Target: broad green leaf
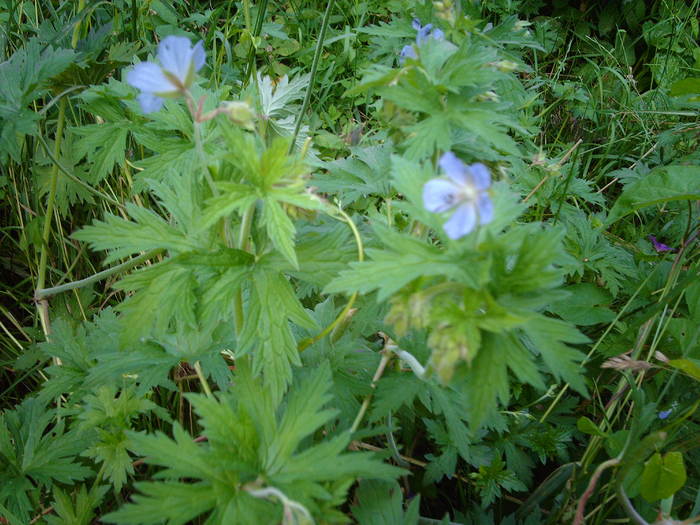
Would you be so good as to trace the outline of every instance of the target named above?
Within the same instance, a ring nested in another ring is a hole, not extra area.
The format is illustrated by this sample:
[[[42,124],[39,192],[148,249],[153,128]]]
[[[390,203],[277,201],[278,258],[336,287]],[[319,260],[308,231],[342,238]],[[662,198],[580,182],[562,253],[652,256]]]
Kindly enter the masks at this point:
[[[685,484],[686,478],[686,472],[682,452],[669,452],[663,456],[658,452],[652,455],[650,459],[645,464],[641,479],[640,491],[645,500],[652,502],[670,497],[674,494]]]
[[[690,77],[685,79],[680,80],[671,85],[669,94],[672,96],[695,95],[700,95],[700,78],[696,77]]]
[[[699,381],[700,381],[700,366],[694,359],[686,358],[684,359],[677,359],[668,361],[668,364],[673,367],[684,372],[691,377]]]
[[[700,167],[692,165],[671,165],[654,169],[640,179],[627,185],[618,199],[610,210],[605,224],[610,225],[623,217],[640,209],[651,206],[678,200],[700,200]]]

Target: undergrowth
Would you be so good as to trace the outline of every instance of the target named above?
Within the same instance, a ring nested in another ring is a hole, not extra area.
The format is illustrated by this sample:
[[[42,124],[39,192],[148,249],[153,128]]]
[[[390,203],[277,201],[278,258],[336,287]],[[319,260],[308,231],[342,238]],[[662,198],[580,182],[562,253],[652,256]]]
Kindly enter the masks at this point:
[[[579,2],[520,0],[213,2],[0,1],[0,192],[2,289],[0,295],[0,522],[9,524],[302,523],[417,524],[694,523],[700,513],[699,399],[700,361],[699,204],[700,200],[698,0]]]

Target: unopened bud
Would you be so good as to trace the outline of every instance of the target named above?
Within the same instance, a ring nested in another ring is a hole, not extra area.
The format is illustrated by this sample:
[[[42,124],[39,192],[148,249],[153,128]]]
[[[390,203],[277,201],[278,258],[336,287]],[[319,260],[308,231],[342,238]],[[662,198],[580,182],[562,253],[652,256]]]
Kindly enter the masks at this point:
[[[518,20],[514,25],[514,30],[518,32],[523,30],[532,24],[530,22],[522,20]]]
[[[497,102],[501,99],[496,92],[490,90],[476,96],[474,100],[481,102]]]
[[[499,70],[499,71],[509,73],[517,70],[519,66],[515,62],[507,60],[503,60],[501,61],[495,62],[491,64]]]
[[[222,103],[224,110],[231,120],[245,129],[252,130],[254,129],[255,114],[252,108],[247,102],[239,101],[230,101]]]

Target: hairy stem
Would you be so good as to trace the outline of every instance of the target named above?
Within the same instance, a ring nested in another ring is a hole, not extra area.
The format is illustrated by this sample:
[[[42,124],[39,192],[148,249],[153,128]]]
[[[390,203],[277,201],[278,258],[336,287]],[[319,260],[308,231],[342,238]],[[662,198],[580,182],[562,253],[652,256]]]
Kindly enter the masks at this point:
[[[35,292],[35,300],[41,300],[56,294],[86,286],[104,279],[110,276],[121,272],[126,271],[159,254],[164,250],[158,249],[146,253],[113,267],[81,280],[70,282],[56,287],[37,289]]]

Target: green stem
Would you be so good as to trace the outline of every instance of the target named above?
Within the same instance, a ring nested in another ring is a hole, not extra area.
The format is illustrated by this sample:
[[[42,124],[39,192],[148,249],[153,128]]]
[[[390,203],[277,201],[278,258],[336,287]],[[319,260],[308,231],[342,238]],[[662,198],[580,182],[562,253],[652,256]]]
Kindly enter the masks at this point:
[[[263,22],[267,7],[268,0],[262,0],[258,12],[252,34],[252,39],[257,38],[260,34],[262,28]],[[248,64],[246,72],[244,76],[244,85],[248,85],[251,75],[255,72],[256,66],[255,61],[256,49],[252,40],[251,42],[251,46],[248,58]],[[248,12],[247,21],[248,27],[250,27],[250,14],[249,6],[247,6],[247,14]]]
[[[372,391],[376,388],[376,384],[382,376],[385,369],[392,357],[392,352],[384,350],[382,353],[382,357],[376,371],[371,384]],[[356,432],[369,406],[373,394],[371,393],[366,396],[350,429],[351,434]]]
[[[164,250],[158,249],[144,254],[129,260],[116,266],[103,271],[81,280],[75,281],[51,288],[43,288],[35,290],[35,300],[41,300],[57,294],[86,286],[104,279],[114,274],[126,271],[159,254]]]
[[[57,182],[59,170],[58,165],[54,163],[51,173],[49,197],[48,195],[45,219],[42,236],[42,243],[38,270],[37,289],[43,289],[45,285],[48,256],[49,242],[51,232],[57,188]],[[65,121],[66,99],[65,97],[60,100],[54,148],[54,158],[60,157],[60,152]],[[47,308],[39,307],[39,313],[44,333],[46,336],[50,332],[48,321]]]
[[[300,353],[323,338],[330,333],[346,319],[357,297],[357,293],[353,293],[347,304],[333,322],[329,325],[320,333],[312,338],[305,339],[299,342],[298,347]],[[364,249],[362,240],[359,231],[350,217],[341,209],[337,208],[335,211],[341,215],[343,221],[347,223],[353,233],[357,247],[358,255],[358,262],[364,262]],[[339,339],[342,334],[339,332],[334,335],[334,340]]]
[[[193,122],[194,130],[194,138],[197,155],[198,156],[203,174],[214,196],[218,196],[219,192],[209,171],[204,153],[201,135],[201,123],[194,118]]]
[[[71,42],[71,46],[74,50],[77,45],[79,39],[82,19],[76,23],[74,28]],[[84,9],[85,5],[85,0],[79,0],[76,14],[78,14]]]
[[[243,215],[241,222],[236,248],[240,250],[248,251],[248,240],[249,238],[256,207],[256,203],[252,203],[246,210]],[[239,287],[234,300],[234,322],[236,334],[240,334],[243,326],[244,317],[243,310],[243,304],[242,289]]]
[[[200,361],[195,361],[194,368],[199,379],[201,383],[207,397],[212,397],[212,392],[201,367]]]
[[[326,31],[329,21],[331,9],[333,4],[333,0],[328,0],[322,21],[321,29],[316,46],[312,64],[309,82],[303,103],[295,125],[295,128],[293,133],[289,151],[291,153],[294,149],[297,137],[301,127],[302,121],[309,105],[319,61],[324,43]]]

